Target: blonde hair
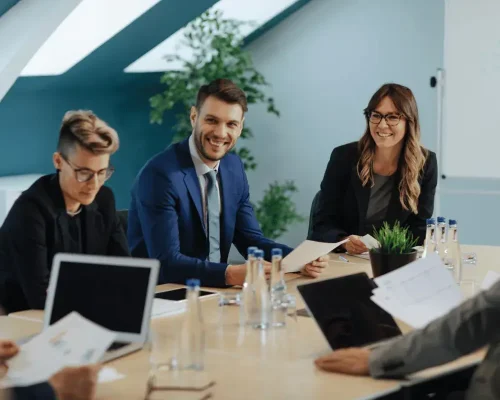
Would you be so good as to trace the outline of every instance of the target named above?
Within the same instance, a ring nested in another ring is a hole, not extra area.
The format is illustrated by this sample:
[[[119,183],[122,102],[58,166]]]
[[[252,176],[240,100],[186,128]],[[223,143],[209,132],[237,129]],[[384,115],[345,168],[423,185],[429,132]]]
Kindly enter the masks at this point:
[[[64,155],[73,150],[77,144],[83,148],[95,154],[113,154],[119,149],[119,138],[117,132],[106,123],[95,115],[92,111],[86,110],[72,110],[65,113],[60,130],[57,151]]]
[[[357,166],[357,172],[363,186],[370,184],[372,188],[374,184],[373,164],[375,153],[376,145],[371,135],[369,125],[369,115],[385,97],[390,97],[398,111],[406,118],[406,130],[402,149],[399,161],[399,170],[401,179],[398,185],[400,202],[403,209],[418,214],[418,200],[421,190],[418,180],[422,173],[429,152],[420,145],[420,129],[417,104],[413,94],[408,87],[392,83],[382,85],[372,97],[366,109],[364,110],[367,124],[364,134],[358,144],[360,156]]]

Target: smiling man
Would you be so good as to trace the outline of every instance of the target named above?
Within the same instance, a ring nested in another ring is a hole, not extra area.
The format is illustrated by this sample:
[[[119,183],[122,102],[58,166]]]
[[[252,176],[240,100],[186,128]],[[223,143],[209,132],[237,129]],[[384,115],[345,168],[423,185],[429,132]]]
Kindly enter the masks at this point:
[[[41,177],[16,200],[0,230],[0,302],[8,313],[26,309],[44,309],[53,256],[58,252],[124,256],[129,254],[124,231],[116,215],[114,194],[103,184],[111,176],[114,170],[110,163],[110,156],[118,149],[119,141],[117,132],[90,111],[69,111],[63,118],[57,149],[53,156],[53,163],[57,173]]]
[[[134,256],[160,259],[161,267],[159,283],[183,283],[190,278],[199,278],[203,286],[222,287],[228,285],[242,285],[246,274],[246,265],[229,265],[226,260],[232,243],[245,258],[249,245],[261,248],[269,261],[272,248],[281,248],[285,256],[293,249],[265,238],[262,233],[249,200],[249,187],[241,159],[230,151],[235,145],[242,131],[247,104],[245,93],[229,80],[219,79],[199,88],[196,105],[192,107],[190,115],[192,134],[188,139],[173,145],[151,159],[139,173],[132,190],[132,200],[129,212],[128,239],[131,252]],[[316,278],[327,264],[327,256],[303,267],[303,274]]]

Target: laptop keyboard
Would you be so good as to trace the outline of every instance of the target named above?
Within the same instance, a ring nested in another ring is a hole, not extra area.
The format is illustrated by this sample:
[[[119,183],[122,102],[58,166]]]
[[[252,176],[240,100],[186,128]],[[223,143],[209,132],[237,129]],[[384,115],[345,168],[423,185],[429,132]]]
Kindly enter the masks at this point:
[[[112,351],[117,350],[130,344],[129,342],[114,342],[108,347],[107,351]]]

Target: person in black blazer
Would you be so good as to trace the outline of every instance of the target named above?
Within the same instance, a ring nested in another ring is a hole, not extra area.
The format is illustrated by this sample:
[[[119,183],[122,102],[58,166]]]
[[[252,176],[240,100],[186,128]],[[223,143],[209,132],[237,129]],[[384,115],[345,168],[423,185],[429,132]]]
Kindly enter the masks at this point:
[[[417,105],[413,94],[409,88],[393,83],[383,85],[372,97],[365,111],[366,127],[363,137],[357,142],[347,144],[334,149],[324,175],[317,207],[314,213],[312,239],[325,242],[337,242],[345,238],[351,239],[342,247],[350,253],[358,254],[368,250],[359,238],[366,234],[373,234],[373,228],[379,228],[385,220],[390,224],[399,221],[403,226],[407,226],[421,244],[425,238],[426,219],[432,217],[438,172],[436,154],[424,148],[420,145],[420,129]]]
[[[114,195],[111,190],[103,185],[115,170],[110,164],[110,156],[118,149],[119,141],[116,131],[89,111],[72,111],[65,114],[61,127],[57,149],[52,158],[58,173],[41,177],[16,200],[0,230],[0,302],[8,313],[25,309],[44,309],[52,261],[55,254],[59,252],[124,256],[129,255],[126,237],[116,214]]]

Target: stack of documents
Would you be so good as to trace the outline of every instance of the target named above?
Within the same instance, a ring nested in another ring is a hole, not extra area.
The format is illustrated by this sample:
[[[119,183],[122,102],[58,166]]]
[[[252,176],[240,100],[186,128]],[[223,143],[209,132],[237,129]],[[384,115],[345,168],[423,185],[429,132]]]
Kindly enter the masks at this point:
[[[373,290],[372,301],[396,318],[415,328],[422,328],[435,319],[444,315],[457,306],[463,301],[463,296],[450,271],[443,265],[439,256],[435,254],[429,254],[426,258],[418,260],[394,271],[373,279],[379,288]]]
[[[98,362],[116,337],[116,333],[102,327],[84,318],[77,312],[73,312],[48,328],[21,347],[20,352],[14,357],[7,361],[8,369],[7,374],[0,379],[0,389],[16,386],[27,386],[46,381],[57,372],[68,366],[79,366]]]

